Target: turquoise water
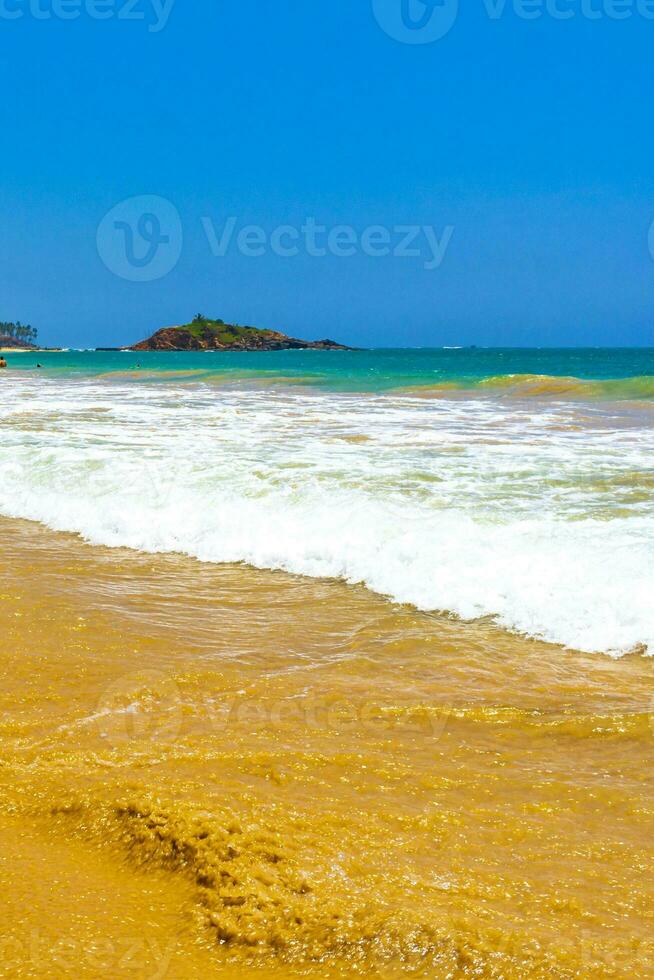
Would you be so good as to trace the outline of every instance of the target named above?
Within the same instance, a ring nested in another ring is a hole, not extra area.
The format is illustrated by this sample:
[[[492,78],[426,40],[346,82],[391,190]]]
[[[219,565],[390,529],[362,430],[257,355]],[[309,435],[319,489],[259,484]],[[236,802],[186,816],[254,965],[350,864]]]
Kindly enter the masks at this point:
[[[386,349],[344,352],[289,351],[285,352],[230,353],[78,352],[8,354],[9,368],[21,371],[36,371],[37,362],[48,375],[73,375],[93,377],[130,372],[147,377],[189,374],[192,380],[283,380],[335,391],[381,391],[414,387],[436,387],[447,384],[469,390],[501,378],[511,377],[516,383],[533,383],[535,378],[566,378],[595,381],[638,379],[638,383],[597,389],[581,386],[581,393],[614,395],[618,397],[654,397],[654,348],[632,349],[512,349],[463,348],[459,349]]]
[[[236,562],[362,584],[396,601],[472,619],[491,616],[503,627],[574,648],[618,655],[654,648],[654,350],[516,350],[463,349],[251,353],[12,353],[0,378],[0,514],[40,521],[55,529],[76,532],[92,543],[151,552],[182,552],[207,562]]]

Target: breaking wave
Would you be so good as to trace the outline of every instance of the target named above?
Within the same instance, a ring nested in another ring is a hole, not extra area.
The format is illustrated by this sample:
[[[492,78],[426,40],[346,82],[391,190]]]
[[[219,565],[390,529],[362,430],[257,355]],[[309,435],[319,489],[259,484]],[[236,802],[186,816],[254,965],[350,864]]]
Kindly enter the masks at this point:
[[[195,384],[56,379],[13,375],[3,379],[3,415],[0,421],[0,513],[41,521],[54,529],[76,532],[92,543],[158,552],[182,552],[209,562],[239,562],[313,576],[338,577],[422,609],[451,612],[467,620],[490,615],[508,629],[578,649],[619,655],[632,650],[654,650],[654,433],[649,415],[570,399],[568,385],[586,386],[574,379],[553,379],[566,399],[530,405],[495,399],[422,399],[400,394],[358,396],[275,387],[241,390]],[[488,379],[488,390],[504,386],[543,393],[544,379]],[[630,386],[645,398],[651,378],[591,384]]]

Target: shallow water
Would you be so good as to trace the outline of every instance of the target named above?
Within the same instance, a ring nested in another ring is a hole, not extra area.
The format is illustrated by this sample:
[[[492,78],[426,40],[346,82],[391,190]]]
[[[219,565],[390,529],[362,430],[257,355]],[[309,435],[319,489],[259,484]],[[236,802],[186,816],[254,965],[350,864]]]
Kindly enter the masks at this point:
[[[654,966],[652,939],[654,798],[651,658],[584,654],[509,635],[490,622],[465,623],[391,603],[361,587],[232,565],[203,564],[189,558],[92,547],[24,521],[0,523],[3,622],[0,751],[0,901],[3,923],[0,975],[23,977],[379,976],[488,977],[652,976]]]
[[[128,546],[151,552],[182,552],[209,562],[236,561],[308,575],[338,577],[425,610],[444,610],[469,620],[489,615],[506,628],[577,649],[617,654],[654,647],[654,404],[642,397],[654,378],[488,377],[462,374],[437,391],[424,380],[437,370],[452,378],[448,359],[460,357],[459,370],[498,370],[500,366],[595,370],[649,370],[651,356],[643,352],[545,352],[460,352],[365,352],[345,355],[314,352],[260,355],[152,355],[146,372],[118,370],[121,364],[135,366],[135,354],[50,355],[46,372],[30,370],[23,354],[0,380],[0,515],[39,520],[55,529],[77,532],[96,544]],[[242,359],[253,365],[247,384],[238,372]],[[309,362],[314,363],[315,385],[301,380]],[[337,389],[355,382],[368,390],[356,393]],[[402,388],[411,374],[420,387]]]
[[[326,391],[379,392],[410,388],[473,392],[479,388],[515,390],[531,394],[564,391],[574,397],[654,398],[654,348],[469,348],[381,349],[346,352],[301,351],[240,353],[234,352],[103,352],[70,350],[59,352],[13,353],[9,355],[10,370],[34,373],[39,363],[42,375],[53,377],[99,378],[124,374],[131,379],[204,381],[211,383],[254,381],[296,383]]]

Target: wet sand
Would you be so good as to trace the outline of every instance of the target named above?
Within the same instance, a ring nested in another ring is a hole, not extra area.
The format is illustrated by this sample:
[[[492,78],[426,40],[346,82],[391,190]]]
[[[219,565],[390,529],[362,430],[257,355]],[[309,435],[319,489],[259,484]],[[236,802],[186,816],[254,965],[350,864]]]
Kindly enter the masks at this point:
[[[218,977],[364,976],[496,977],[653,976],[654,883],[653,662],[636,654],[618,660],[570,651],[507,634],[489,622],[468,624],[411,609],[338,582],[96,547],[29,523],[0,521],[0,591],[2,602],[0,772],[0,977]]]

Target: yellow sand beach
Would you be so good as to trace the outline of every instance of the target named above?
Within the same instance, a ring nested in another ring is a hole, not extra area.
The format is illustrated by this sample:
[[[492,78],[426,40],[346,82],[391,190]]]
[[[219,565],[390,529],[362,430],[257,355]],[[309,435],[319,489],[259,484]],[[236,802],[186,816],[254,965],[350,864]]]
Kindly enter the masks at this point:
[[[509,635],[488,623],[463,624],[443,616],[423,614],[338,582],[95,547],[26,522],[2,521],[0,560],[3,626],[0,749],[0,975],[4,977],[278,977],[305,976],[556,977],[651,976],[654,970],[652,661],[636,655],[619,660],[578,653]]]

